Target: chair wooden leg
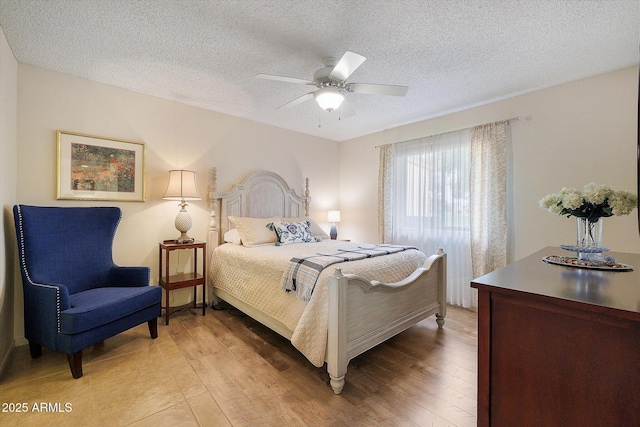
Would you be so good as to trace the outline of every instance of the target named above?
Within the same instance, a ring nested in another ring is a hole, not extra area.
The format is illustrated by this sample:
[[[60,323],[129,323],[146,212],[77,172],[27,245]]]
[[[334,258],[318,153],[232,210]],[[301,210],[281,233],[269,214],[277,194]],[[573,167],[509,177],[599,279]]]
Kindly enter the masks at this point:
[[[39,358],[42,354],[42,347],[40,344],[32,343],[30,341],[29,346],[30,350],[30,354],[33,359]]]
[[[73,378],[77,379],[83,376],[82,365],[82,351],[79,351],[73,354],[67,354],[68,361],[69,365]]]
[[[148,321],[148,324],[151,338],[154,339],[158,338],[157,319],[153,319]]]

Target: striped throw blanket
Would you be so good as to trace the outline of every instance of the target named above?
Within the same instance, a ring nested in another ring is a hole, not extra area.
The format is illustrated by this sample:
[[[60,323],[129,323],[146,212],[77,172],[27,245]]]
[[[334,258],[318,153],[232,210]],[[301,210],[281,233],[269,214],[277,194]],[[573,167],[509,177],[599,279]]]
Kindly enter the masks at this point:
[[[319,276],[323,269],[331,265],[338,263],[352,261],[400,252],[410,249],[417,249],[413,247],[383,244],[368,246],[360,246],[356,249],[339,249],[337,253],[327,254],[318,253],[300,258],[292,257],[282,277],[281,285],[286,292],[295,292],[298,297],[305,301],[310,300],[312,294]]]

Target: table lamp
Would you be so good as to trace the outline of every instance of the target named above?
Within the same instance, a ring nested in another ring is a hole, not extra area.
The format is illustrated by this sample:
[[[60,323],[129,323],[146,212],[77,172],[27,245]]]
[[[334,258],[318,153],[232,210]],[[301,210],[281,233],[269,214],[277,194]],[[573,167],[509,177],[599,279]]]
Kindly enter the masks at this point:
[[[181,208],[176,217],[175,222],[175,227],[181,234],[176,240],[177,243],[190,243],[195,240],[189,237],[186,233],[192,226],[192,221],[190,215],[185,209],[187,205],[186,200],[201,200],[197,187],[196,174],[194,171],[184,170],[169,170],[169,180],[165,194],[163,197],[164,200],[179,200]]]
[[[340,211],[336,210],[332,211],[328,211],[328,222],[331,222],[332,224],[330,232],[330,237],[332,240],[336,240],[337,236],[337,232],[336,223],[340,222],[341,218],[340,217]]]

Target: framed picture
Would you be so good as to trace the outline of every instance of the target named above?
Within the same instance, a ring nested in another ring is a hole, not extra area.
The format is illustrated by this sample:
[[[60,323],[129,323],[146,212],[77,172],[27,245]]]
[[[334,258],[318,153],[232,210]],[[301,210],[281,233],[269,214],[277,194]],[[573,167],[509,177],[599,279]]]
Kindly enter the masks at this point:
[[[141,143],[69,132],[57,131],[57,199],[125,201],[145,201],[145,144]]]

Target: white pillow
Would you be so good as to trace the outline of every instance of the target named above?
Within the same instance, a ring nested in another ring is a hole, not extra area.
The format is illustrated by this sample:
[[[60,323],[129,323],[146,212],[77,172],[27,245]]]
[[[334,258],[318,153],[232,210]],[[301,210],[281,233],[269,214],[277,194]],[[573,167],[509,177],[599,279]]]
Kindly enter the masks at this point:
[[[282,217],[281,220],[283,222],[298,222],[309,221],[310,224],[309,229],[312,236],[322,239],[330,239],[330,236],[316,223],[308,217],[292,217],[288,218]]]
[[[224,240],[225,242],[239,245],[242,244],[241,239],[239,232],[236,228],[233,228],[224,233]]]
[[[238,231],[243,245],[247,247],[258,246],[268,244],[274,244],[277,240],[277,236],[275,232],[267,227],[267,224],[275,221],[279,221],[279,217],[263,218],[237,217],[229,216],[228,218],[231,223]]]

